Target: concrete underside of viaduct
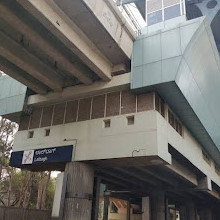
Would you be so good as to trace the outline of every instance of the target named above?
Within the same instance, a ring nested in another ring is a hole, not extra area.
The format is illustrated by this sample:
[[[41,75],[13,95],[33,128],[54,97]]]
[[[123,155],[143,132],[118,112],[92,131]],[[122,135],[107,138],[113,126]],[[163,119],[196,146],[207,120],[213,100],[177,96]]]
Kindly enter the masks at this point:
[[[99,161],[86,163],[78,162],[74,162],[67,164],[65,169],[66,179],[65,198],[63,198],[64,210],[61,218],[67,220],[71,219],[84,220],[91,219],[95,220],[100,219],[100,215],[103,215],[102,219],[106,220],[111,219],[118,215],[117,219],[124,220],[122,219],[165,220],[171,220],[175,219],[188,220],[198,220],[196,219],[208,220],[219,219],[219,202],[217,198],[203,188],[205,185],[201,184],[201,188],[195,185],[191,182],[175,172],[173,168],[165,165],[161,166],[120,166],[114,161],[110,161],[100,162]],[[127,211],[123,214],[113,214],[110,208],[112,202],[120,211],[122,206]],[[139,207],[140,211],[134,214],[131,207]],[[100,209],[100,204],[103,204],[103,210]],[[104,187],[104,191],[99,189]],[[60,219],[55,217],[52,219]],[[175,213],[176,218],[173,217]]]

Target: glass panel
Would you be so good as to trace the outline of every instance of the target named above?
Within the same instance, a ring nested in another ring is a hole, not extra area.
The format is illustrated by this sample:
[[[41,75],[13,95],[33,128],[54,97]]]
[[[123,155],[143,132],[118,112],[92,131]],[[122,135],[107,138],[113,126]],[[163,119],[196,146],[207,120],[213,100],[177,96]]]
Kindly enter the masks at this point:
[[[181,15],[180,10],[180,4],[167,8],[164,9],[164,19],[167,20],[177,17]]]
[[[150,13],[155,11],[163,9],[162,8],[162,0],[151,0],[147,1],[147,13]]]
[[[174,5],[180,3],[180,0],[163,0],[164,7],[168,7],[172,5]]]
[[[157,11],[153,13],[147,15],[147,21],[149,26],[157,23],[162,22],[162,11],[160,10],[161,11]]]

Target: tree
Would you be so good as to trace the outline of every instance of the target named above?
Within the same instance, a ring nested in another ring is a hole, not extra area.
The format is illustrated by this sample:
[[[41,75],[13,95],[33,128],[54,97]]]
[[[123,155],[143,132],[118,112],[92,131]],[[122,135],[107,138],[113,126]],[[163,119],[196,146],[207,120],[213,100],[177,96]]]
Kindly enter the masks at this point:
[[[15,123],[1,117],[0,118],[0,205],[9,206],[15,206],[23,208],[52,209],[53,200],[55,189],[55,180],[51,178],[51,172],[40,172],[40,173],[17,169],[9,166],[10,155],[12,150],[13,140],[14,142],[14,136],[18,129],[18,125]]]
[[[4,192],[8,194],[8,201],[3,201],[1,197],[0,200],[1,198],[3,204],[8,206],[10,205],[11,195],[11,186],[12,176],[15,168],[9,167],[9,161],[10,155],[12,148],[14,137],[14,136],[18,129],[18,125],[15,123],[1,117],[0,118],[0,183],[6,178],[8,178],[8,190]]]
[[[38,189],[38,194],[36,208],[39,209],[46,209],[46,197],[50,181],[51,172],[41,172],[40,175],[40,179]]]
[[[18,125],[15,123],[3,118],[0,115],[0,181],[2,178],[2,173],[3,169],[7,169],[6,170],[9,168],[8,163],[10,155],[10,151],[11,152],[14,139],[14,136],[18,129]]]

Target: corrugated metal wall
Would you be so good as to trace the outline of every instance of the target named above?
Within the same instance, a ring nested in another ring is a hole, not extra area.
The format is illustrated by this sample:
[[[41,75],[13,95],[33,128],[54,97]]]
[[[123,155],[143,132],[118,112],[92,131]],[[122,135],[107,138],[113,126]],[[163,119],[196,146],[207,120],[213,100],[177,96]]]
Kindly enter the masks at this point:
[[[40,210],[24,209],[12,207],[0,207],[0,220],[50,220],[51,218],[51,211],[45,210]]]

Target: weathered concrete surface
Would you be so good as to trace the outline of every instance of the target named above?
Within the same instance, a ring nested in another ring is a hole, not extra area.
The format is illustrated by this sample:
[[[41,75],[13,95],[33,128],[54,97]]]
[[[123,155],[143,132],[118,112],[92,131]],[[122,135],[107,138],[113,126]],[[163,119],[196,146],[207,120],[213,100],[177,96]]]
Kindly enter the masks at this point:
[[[9,75],[27,86],[36,93],[44,94],[50,91],[62,91],[64,88],[81,84],[91,84],[95,81],[110,81],[115,74],[121,74],[130,71],[130,61],[133,48],[133,42],[136,36],[112,0],[100,0],[92,1],[82,0],[46,1],[20,0],[16,1],[9,0],[0,3],[0,35],[1,41],[0,46],[1,50],[0,55],[3,70]]]

